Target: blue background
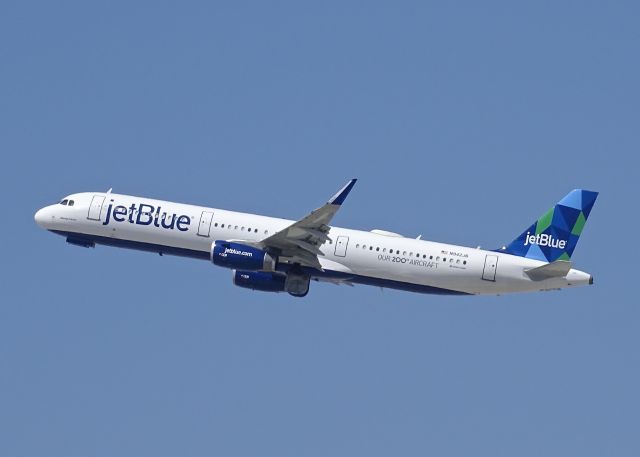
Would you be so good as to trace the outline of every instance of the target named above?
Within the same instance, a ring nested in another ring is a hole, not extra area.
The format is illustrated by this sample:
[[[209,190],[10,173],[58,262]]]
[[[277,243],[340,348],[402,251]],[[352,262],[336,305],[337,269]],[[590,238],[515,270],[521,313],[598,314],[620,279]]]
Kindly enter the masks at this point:
[[[640,341],[637,299],[637,189],[640,111],[638,2],[254,2],[37,2],[4,0],[0,9],[0,167],[3,202],[0,327],[0,455],[7,456],[345,456],[349,455],[640,456]],[[298,219],[322,203],[350,177],[361,178],[334,223],[366,230],[381,228],[433,240],[493,248],[509,242],[572,188],[581,187],[601,192],[574,256],[577,267],[595,274],[595,286],[558,292],[494,297],[438,297],[371,288],[314,284],[306,300],[241,290],[232,286],[230,272],[199,261],[107,248],[79,249],[35,226],[33,212],[71,192],[104,190]]]

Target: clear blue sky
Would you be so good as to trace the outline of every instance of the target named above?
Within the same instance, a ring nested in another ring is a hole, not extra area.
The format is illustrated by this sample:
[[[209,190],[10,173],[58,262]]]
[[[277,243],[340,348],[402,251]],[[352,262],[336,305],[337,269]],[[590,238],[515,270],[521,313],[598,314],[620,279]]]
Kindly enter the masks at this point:
[[[0,9],[0,180],[4,202],[2,282],[0,313],[0,456],[425,456],[640,456],[640,316],[637,287],[638,161],[640,122],[640,8],[637,2],[234,2],[52,2],[4,1]],[[294,218],[316,208],[351,176],[361,178],[334,223],[364,230],[379,228],[440,241],[495,248],[511,240],[568,191],[579,186],[601,192],[574,256],[577,267],[595,274],[594,287],[531,295],[453,298],[315,284],[306,300],[234,289],[229,272],[199,261],[106,248],[76,249],[34,225],[33,212],[70,192],[113,189],[118,192]]]

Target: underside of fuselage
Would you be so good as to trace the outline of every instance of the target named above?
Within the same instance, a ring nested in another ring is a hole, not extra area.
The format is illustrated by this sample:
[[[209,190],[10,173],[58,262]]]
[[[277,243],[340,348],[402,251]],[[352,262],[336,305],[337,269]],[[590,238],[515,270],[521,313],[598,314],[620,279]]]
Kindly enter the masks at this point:
[[[51,232],[65,237],[70,244],[87,247],[92,247],[97,244],[154,253],[161,255],[170,255],[210,261],[211,252],[128,240],[87,234],[56,230],[50,230]],[[354,274],[325,269],[322,271],[307,267],[302,267],[303,271],[316,281],[325,281],[337,283],[358,284],[435,295],[472,295],[465,292],[431,286]],[[285,273],[293,267],[287,264],[278,264],[278,271]]]

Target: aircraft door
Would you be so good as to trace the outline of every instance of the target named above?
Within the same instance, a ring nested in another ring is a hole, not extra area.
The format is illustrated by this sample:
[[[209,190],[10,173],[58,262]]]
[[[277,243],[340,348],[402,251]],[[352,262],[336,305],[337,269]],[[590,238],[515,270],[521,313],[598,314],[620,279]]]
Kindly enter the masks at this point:
[[[105,196],[94,195],[92,199],[91,204],[88,211],[88,215],[87,219],[91,220],[100,221],[102,208],[105,198]]]
[[[212,212],[203,211],[200,220],[198,230],[198,236],[209,237],[210,235],[210,230],[213,214]]]
[[[497,267],[498,259],[498,255],[486,255],[485,263],[483,271],[482,280],[495,281]]]
[[[336,242],[335,252],[335,256],[344,257],[346,256],[346,252],[349,240],[349,237],[345,236],[338,236]]]

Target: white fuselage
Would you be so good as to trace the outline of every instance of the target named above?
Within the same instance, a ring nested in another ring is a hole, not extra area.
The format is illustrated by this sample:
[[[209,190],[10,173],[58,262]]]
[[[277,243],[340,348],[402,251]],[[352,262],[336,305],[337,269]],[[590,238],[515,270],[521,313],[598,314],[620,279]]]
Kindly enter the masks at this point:
[[[310,273],[313,279],[337,282],[360,283],[429,293],[476,294],[499,294],[509,292],[546,290],[589,284],[591,279],[589,274],[573,269],[565,276],[533,281],[525,274],[525,270],[541,266],[544,262],[498,252],[407,238],[387,232],[354,230],[331,226],[328,241],[319,248],[323,255],[318,256],[322,269]],[[145,250],[154,252],[208,259],[214,240],[259,241],[285,228],[295,222],[290,220],[118,194],[97,192],[75,194],[65,198],[74,201],[73,206],[51,205],[37,212],[35,218],[38,224],[47,229],[65,236],[72,242],[76,240]]]

